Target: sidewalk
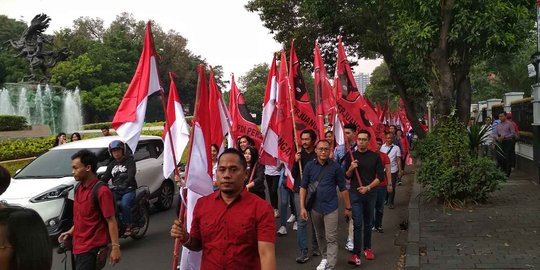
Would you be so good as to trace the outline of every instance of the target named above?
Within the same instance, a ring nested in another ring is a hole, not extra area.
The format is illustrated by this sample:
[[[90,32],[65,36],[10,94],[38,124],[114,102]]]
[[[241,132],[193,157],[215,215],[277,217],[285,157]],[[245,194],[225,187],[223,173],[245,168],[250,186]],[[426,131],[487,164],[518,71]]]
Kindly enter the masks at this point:
[[[540,267],[540,187],[531,181],[531,177],[519,171],[514,171],[508,181],[502,185],[501,190],[494,192],[488,203],[469,206],[463,209],[449,209],[432,202],[425,202],[422,198],[420,185],[415,182],[409,208],[412,225],[416,221],[418,225],[417,231],[418,235],[411,238],[414,228],[409,233],[409,244],[407,250],[407,269],[527,269]],[[419,240],[416,244],[415,237]]]

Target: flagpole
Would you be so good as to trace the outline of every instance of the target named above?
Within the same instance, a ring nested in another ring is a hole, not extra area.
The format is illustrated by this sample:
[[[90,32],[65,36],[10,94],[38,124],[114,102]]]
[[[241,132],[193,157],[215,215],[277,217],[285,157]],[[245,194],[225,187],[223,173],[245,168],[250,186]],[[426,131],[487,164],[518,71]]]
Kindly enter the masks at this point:
[[[178,169],[178,165],[175,152],[170,126],[171,124],[168,117],[165,102],[165,97],[163,88],[160,89],[161,94],[162,104],[166,121],[167,131],[169,135],[169,142],[171,145],[171,150],[174,164],[175,180],[177,176],[180,180],[180,175]],[[179,252],[179,248],[180,242],[178,238],[176,238],[174,247],[173,256],[173,270],[176,270],[178,265]],[[180,211],[179,214],[179,218],[183,218],[184,207],[185,208],[183,203],[181,203]],[[171,83],[173,79],[171,72],[170,75]],[[180,182],[180,187],[183,184]]]
[[[298,138],[296,124],[295,117],[294,108],[292,100],[292,88],[290,82],[290,76],[288,66],[286,66],[287,74],[287,81],[289,88],[289,92],[288,90],[289,97],[290,109],[293,125],[293,133],[295,144],[297,150],[298,152],[300,148],[298,142]],[[299,169],[300,177],[301,178],[303,173],[301,160],[297,161],[299,165]]]

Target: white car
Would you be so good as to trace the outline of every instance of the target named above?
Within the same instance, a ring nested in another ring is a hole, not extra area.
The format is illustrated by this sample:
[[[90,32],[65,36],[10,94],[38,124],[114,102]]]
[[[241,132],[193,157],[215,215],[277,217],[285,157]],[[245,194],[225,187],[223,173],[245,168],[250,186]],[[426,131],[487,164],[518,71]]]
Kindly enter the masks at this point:
[[[12,205],[18,205],[36,210],[44,221],[51,236],[55,236],[71,227],[72,223],[74,188],[77,183],[72,175],[71,156],[81,149],[86,149],[95,153],[98,157],[98,175],[104,174],[107,164],[112,160],[108,151],[108,146],[111,141],[122,139],[117,136],[108,136],[78,141],[61,145],[51,149],[34,160],[15,174],[8,189],[0,198]],[[141,136],[136,150],[133,155],[136,162],[137,172],[135,177],[139,186],[147,186],[151,193],[150,202],[160,209],[165,210],[171,208],[175,191],[174,182],[170,179],[164,179],[162,171],[163,161],[163,143],[162,138],[155,136]]]

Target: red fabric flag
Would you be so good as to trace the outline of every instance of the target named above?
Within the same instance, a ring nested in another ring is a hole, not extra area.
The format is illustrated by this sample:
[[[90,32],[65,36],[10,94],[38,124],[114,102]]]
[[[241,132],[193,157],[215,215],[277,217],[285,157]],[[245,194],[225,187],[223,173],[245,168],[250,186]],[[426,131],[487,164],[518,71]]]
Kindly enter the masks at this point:
[[[336,107],[336,102],[333,96],[333,91],[321,56],[318,42],[316,42],[314,52],[314,78],[315,76],[314,86],[317,122],[318,138],[325,138],[325,134],[324,121],[327,116],[331,117],[335,113]],[[335,119],[329,118],[329,122],[331,122]]]
[[[264,101],[261,126],[263,138],[263,146],[260,157],[260,163],[266,165],[271,165],[275,166],[277,164],[278,152],[278,135],[275,110],[278,90],[278,74],[276,66],[276,56],[274,54],[267,81]]]
[[[300,135],[303,130],[308,129],[317,130],[317,124],[315,120],[315,115],[312,107],[308,90],[301,71],[300,66],[294,47],[294,40],[291,44],[290,55],[289,79],[291,91],[294,91],[294,97],[293,101],[294,111],[294,118],[298,140],[300,139]]]
[[[399,120],[400,120],[402,126],[402,130],[404,133],[408,133],[412,127],[408,118],[407,117],[403,100],[400,98],[399,116]]]
[[[210,66],[210,71],[209,86],[210,90],[209,103],[209,112],[212,112],[211,117],[211,122],[210,126],[211,134],[211,144],[217,145],[222,151],[224,148],[224,137],[230,133],[231,121],[231,117],[227,108],[225,107],[221,92],[216,83],[213,72],[213,70]]]
[[[177,163],[179,162],[189,141],[190,133],[190,129],[186,121],[181,103],[175,83],[171,72],[169,74],[171,83],[170,86],[167,108],[167,117],[163,135],[164,144],[163,173],[165,178],[169,178],[177,165],[178,164],[174,164],[173,153]]]
[[[351,123],[355,124],[358,130],[366,129],[370,134],[371,140],[370,139],[369,149],[374,151],[378,149],[376,138],[377,133],[373,125],[374,123],[370,122],[371,117],[369,117],[366,111],[369,106],[363,99],[358,89],[354,79],[352,73],[349,63],[346,57],[345,51],[340,36],[338,46],[338,57],[336,67],[336,76],[334,80],[335,93],[338,95],[337,102],[338,111],[341,115],[341,119],[346,122],[343,124]],[[375,124],[378,124],[378,118]],[[377,118],[376,113],[374,118]]]
[[[147,104],[148,97],[161,89],[158,73],[156,59],[158,57],[153,46],[153,39],[151,29],[151,24],[149,21],[146,26],[145,38],[142,53],[136,71],[118,108],[112,122],[112,126],[128,145],[134,153],[143,127]]]
[[[255,123],[255,121],[249,112],[243,95],[238,88],[235,82],[234,75],[233,73],[231,81],[231,87],[230,96],[229,109],[232,119],[232,129],[233,139],[235,140],[239,137],[243,136],[247,136],[255,141],[255,146],[258,150],[262,143],[262,135],[258,127]]]
[[[287,73],[287,65],[285,53],[282,49],[281,56],[279,75],[278,91],[276,103],[276,112],[277,134],[279,134],[278,145],[278,158],[284,163],[286,170],[285,174],[287,178],[286,185],[292,190],[295,180],[292,176],[290,171],[295,161],[295,144],[293,134],[293,125],[290,102],[291,95]]]
[[[212,165],[210,161],[210,148],[211,140],[210,127],[209,94],[204,66],[201,63],[198,67],[198,80],[195,109],[191,136],[190,141],[190,152],[188,158],[186,172],[187,198],[186,206],[187,208],[187,218],[186,222],[187,230],[190,231],[193,217],[193,211],[198,199],[213,192],[212,179]],[[189,269],[200,269],[202,252],[193,252],[183,248],[180,269],[184,270]]]

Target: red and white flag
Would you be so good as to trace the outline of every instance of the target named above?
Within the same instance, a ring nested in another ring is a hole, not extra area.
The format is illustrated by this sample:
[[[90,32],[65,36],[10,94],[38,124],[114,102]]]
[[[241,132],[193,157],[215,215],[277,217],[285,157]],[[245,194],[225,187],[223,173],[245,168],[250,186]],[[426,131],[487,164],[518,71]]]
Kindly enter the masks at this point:
[[[255,122],[248,109],[243,95],[238,88],[235,82],[234,75],[233,73],[231,81],[231,85],[229,107],[229,111],[231,115],[232,119],[232,136],[234,140],[242,136],[247,136],[254,140],[256,149],[259,149],[262,143],[263,138],[261,132]]]
[[[311,129],[315,131],[317,130],[317,125],[314,111],[310,99],[309,93],[307,89],[307,86],[302,74],[300,64],[294,48],[294,40],[292,41],[290,50],[289,77],[290,89],[293,93],[293,97],[294,121],[295,121],[298,143],[300,143],[300,136],[302,131],[306,129]]]
[[[212,171],[210,159],[210,146],[211,142],[210,125],[209,96],[204,66],[201,63],[198,68],[198,81],[196,102],[190,143],[190,151],[187,164],[186,173],[187,197],[187,210],[186,223],[187,231],[190,232],[193,216],[193,211],[198,199],[213,192],[212,179]],[[196,270],[200,269],[202,252],[194,252],[184,248],[182,251],[180,269],[185,270]]]
[[[172,73],[169,73],[171,83],[170,88],[167,107],[167,117],[163,135],[164,143],[163,173],[165,178],[169,178],[177,165],[174,161],[179,162],[188,143],[190,134],[188,125],[186,121],[180,99],[178,95],[177,89],[173,79]],[[173,159],[173,150],[174,154],[175,159]]]
[[[286,184],[292,191],[295,179],[292,177],[291,170],[295,161],[295,144],[293,132],[294,132],[291,110],[291,96],[287,73],[287,65],[285,53],[282,49],[279,74],[278,91],[276,103],[276,126],[277,134],[279,134],[278,145],[278,159],[283,163],[285,167]]]
[[[148,97],[161,89],[158,73],[156,60],[157,56],[153,46],[153,39],[151,31],[151,24],[149,21],[146,26],[146,31],[143,49],[136,71],[122,100],[112,121],[112,126],[123,139],[134,153],[143,127],[147,104]]]
[[[267,80],[265,95],[264,99],[261,126],[263,137],[263,144],[259,162],[264,165],[273,165],[277,164],[278,150],[278,136],[275,110],[278,91],[278,74],[276,66],[276,56],[274,54]]]
[[[220,152],[224,151],[224,137],[228,134],[229,142],[229,147],[233,143],[230,130],[232,123],[232,119],[227,108],[225,107],[222,95],[220,90],[218,87],[214,77],[213,69],[210,66],[210,76],[209,80],[210,96],[209,105],[210,107],[209,112],[220,112],[211,114],[211,144],[214,144],[218,146]]]

